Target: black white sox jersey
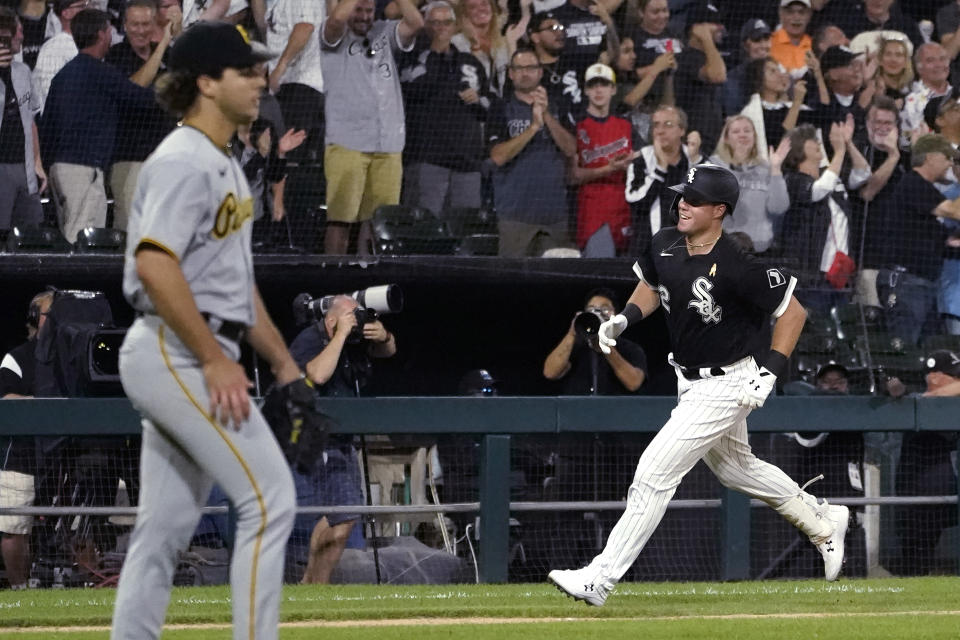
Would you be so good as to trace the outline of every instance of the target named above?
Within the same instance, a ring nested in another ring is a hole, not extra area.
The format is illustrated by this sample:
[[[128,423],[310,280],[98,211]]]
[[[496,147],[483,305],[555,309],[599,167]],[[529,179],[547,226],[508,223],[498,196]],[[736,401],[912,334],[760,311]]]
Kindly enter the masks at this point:
[[[685,236],[673,226],[661,230],[653,237],[648,255],[639,257],[633,268],[639,278],[658,293],[666,316],[675,361],[683,367],[694,368],[728,365],[749,355],[758,356],[766,354],[770,347],[770,318],[780,316],[786,309],[796,284],[796,279],[741,252],[732,240],[723,234],[708,254],[690,256],[686,247]]]

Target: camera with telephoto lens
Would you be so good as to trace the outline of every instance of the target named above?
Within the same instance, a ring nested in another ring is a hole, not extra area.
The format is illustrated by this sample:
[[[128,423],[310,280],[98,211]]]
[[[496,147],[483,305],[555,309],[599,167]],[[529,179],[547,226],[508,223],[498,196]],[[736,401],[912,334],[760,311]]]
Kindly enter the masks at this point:
[[[403,293],[397,284],[388,284],[369,287],[346,295],[356,301],[358,305],[354,312],[357,323],[347,340],[355,343],[363,340],[363,325],[377,321],[380,315],[401,312],[403,305]],[[324,317],[333,305],[336,295],[331,295],[315,298],[307,293],[298,294],[293,303],[294,320],[299,328],[313,322],[322,322]]]
[[[578,314],[574,320],[574,329],[577,336],[583,339],[590,345],[596,344],[598,340],[598,333],[600,325],[609,318],[608,314],[600,309],[589,307]]]

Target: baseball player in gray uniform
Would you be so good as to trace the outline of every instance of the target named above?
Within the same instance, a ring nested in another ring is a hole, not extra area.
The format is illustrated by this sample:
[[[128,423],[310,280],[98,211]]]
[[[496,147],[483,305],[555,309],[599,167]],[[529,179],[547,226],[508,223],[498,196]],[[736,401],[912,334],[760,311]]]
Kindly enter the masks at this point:
[[[201,22],[187,29],[170,50],[169,72],[158,81],[157,97],[165,108],[184,119],[148,159],[139,178],[129,223],[123,282],[124,295],[140,314],[125,338],[120,355],[120,373],[125,392],[143,417],[140,496],[137,520],[119,582],[111,637],[116,640],[143,640],[160,636],[179,550],[187,546],[214,481],[227,495],[239,513],[230,574],[235,640],[276,639],[285,545],[295,517],[295,493],[288,465],[268,425],[247,394],[251,384],[238,360],[242,338],[267,360],[281,385],[298,379],[300,372],[266,311],[254,281],[251,242],[253,203],[242,169],[229,152],[228,142],[239,125],[256,119],[268,52],[251,42],[239,28],[225,23]]]
[[[584,569],[549,572],[548,579],[573,598],[600,607],[653,534],[682,478],[702,459],[724,485],[766,502],[809,537],[824,558],[826,579],[835,580],[841,571],[849,509],[814,498],[778,468],[755,457],[749,447],[746,419],[752,409],[761,407],[784,369],[805,323],[806,312],[793,295],[796,279],[743,254],[721,230],[724,217],[733,213],[739,196],[739,183],[731,172],[716,165],[702,164],[690,168],[684,183],[669,188],[676,192],[677,226],[662,229],[652,239],[649,254],[640,258],[633,267],[640,281],[623,312],[602,323],[598,332],[601,348],[608,351],[628,325],[663,307],[673,348],[670,359],[678,378],[678,406],[642,455],[628,493],[626,510],[611,532],[603,551]],[[770,318],[776,318],[771,336]]]

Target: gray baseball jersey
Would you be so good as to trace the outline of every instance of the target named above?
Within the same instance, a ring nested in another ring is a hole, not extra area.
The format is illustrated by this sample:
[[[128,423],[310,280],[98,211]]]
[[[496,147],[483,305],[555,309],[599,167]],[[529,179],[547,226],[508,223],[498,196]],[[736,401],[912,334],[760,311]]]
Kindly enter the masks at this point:
[[[240,166],[232,156],[212,143],[204,133],[192,127],[181,126],[167,137],[147,160],[140,175],[129,222],[123,281],[123,294],[137,311],[153,314],[155,310],[138,276],[134,256],[137,249],[145,244],[159,248],[177,259],[199,309],[223,320],[239,322],[251,327],[256,322],[252,295],[254,282],[251,237],[254,208],[249,186]]]

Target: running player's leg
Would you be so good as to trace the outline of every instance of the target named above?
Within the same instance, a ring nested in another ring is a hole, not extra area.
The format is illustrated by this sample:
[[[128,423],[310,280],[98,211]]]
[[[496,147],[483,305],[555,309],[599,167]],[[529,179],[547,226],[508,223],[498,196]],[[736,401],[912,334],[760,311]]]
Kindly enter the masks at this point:
[[[788,521],[807,535],[823,556],[827,580],[836,580],[842,566],[844,550],[844,541],[849,515],[848,507],[829,504],[806,492],[777,466],[759,459],[754,455],[748,441],[746,421],[745,416],[718,441],[716,445],[704,457],[704,461],[724,485],[766,502]]]
[[[761,460],[754,455],[748,441],[746,421],[745,417],[718,440],[716,445],[704,457],[704,461],[724,486],[737,490],[765,502],[783,515],[808,536],[814,537],[829,536],[833,528],[817,516],[817,498],[802,490],[800,486],[777,466]]]
[[[617,582],[633,563],[659,524],[680,481],[716,442],[742,410],[733,400],[724,399],[725,386],[722,378],[699,381],[694,385],[680,379],[681,397],[669,420],[653,439],[640,458],[634,478],[628,490],[626,510],[611,532],[603,551],[591,564],[606,581]]]
[[[210,489],[210,481],[180,448],[163,435],[148,421],[144,420],[140,469],[140,486],[138,515],[120,577],[115,606],[111,639],[116,640],[147,640],[159,637],[168,605],[178,552],[186,547],[200,517],[200,510]]]

